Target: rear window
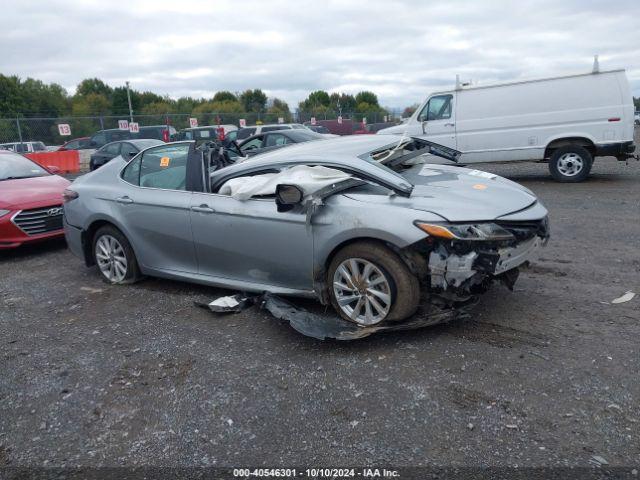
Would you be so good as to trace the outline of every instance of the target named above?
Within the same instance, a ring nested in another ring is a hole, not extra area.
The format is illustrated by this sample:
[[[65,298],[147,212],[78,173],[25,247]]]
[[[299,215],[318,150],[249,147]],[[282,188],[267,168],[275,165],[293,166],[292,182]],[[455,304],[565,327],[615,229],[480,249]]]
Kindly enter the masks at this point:
[[[243,128],[238,131],[236,138],[238,140],[246,139],[252,135],[256,132],[256,128]]]
[[[290,129],[290,127],[288,126],[265,126],[267,127],[262,127],[261,132],[265,132],[276,131],[286,129]]]

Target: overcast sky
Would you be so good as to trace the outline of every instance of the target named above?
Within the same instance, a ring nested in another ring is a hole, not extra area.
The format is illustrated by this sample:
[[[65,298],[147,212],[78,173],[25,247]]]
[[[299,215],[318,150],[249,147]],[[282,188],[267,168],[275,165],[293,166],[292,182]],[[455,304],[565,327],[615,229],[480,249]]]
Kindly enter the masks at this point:
[[[431,90],[453,87],[456,73],[477,83],[590,71],[594,54],[599,54],[602,69],[626,68],[635,95],[640,97],[640,0],[490,1],[329,1],[317,0],[221,1],[155,0],[151,1],[25,0],[0,0],[0,72],[60,83],[72,93],[80,79],[98,77],[115,87],[129,80],[134,88],[173,96],[211,96],[218,90],[240,91],[249,88],[262,88],[269,95],[285,99],[293,107],[313,89],[353,93],[365,89],[376,92],[383,106],[402,107],[422,100]]]

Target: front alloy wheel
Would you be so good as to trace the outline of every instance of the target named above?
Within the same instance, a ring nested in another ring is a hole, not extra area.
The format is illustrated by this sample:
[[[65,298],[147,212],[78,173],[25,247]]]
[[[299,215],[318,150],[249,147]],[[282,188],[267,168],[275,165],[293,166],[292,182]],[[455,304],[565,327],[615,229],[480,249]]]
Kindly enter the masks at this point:
[[[358,324],[367,326],[379,323],[387,317],[392,304],[392,300],[390,283],[385,274],[375,265],[370,261],[360,258],[349,258],[340,263],[333,276],[333,290],[334,296],[343,314]]]
[[[95,255],[98,266],[100,270],[107,280],[113,283],[119,283],[123,281],[127,274],[128,262],[123,247],[115,237],[106,234],[99,237],[96,242],[95,249]]]

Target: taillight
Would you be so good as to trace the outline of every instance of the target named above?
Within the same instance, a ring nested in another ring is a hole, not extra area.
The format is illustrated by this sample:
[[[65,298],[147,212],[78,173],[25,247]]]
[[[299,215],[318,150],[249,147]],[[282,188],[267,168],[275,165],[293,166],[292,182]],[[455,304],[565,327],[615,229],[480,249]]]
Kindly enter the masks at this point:
[[[63,200],[65,203],[75,199],[79,197],[79,193],[70,189],[65,189],[63,192],[62,197],[63,195]]]

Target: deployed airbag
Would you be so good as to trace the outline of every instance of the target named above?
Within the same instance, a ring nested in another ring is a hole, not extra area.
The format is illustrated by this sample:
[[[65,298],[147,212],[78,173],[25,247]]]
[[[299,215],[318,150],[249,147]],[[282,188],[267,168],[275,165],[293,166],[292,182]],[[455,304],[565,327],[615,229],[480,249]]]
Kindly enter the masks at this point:
[[[319,166],[298,165],[278,173],[271,173],[234,178],[224,183],[217,192],[222,195],[229,195],[238,200],[246,200],[254,196],[275,195],[277,184],[297,185],[302,190],[305,197],[311,195],[317,191],[332,184],[343,181],[351,177],[351,175],[336,169]]]

